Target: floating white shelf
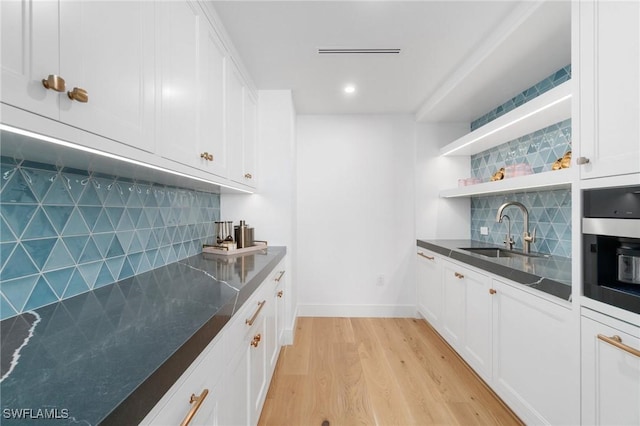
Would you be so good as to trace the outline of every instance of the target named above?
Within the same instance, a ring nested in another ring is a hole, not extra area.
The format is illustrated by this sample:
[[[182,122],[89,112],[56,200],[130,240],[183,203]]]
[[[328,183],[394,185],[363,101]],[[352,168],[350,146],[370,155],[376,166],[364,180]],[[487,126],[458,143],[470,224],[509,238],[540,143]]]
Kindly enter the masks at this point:
[[[510,193],[536,189],[544,189],[546,190],[570,187],[572,183],[576,181],[577,175],[577,168],[568,168],[559,170],[505,179],[493,182],[488,182],[467,186],[444,190],[440,192],[440,197],[445,198],[467,197],[481,195],[485,195],[497,193]]]
[[[519,107],[499,117],[476,130],[444,146],[440,151],[440,155],[451,156],[473,155],[562,121],[571,117],[571,105],[572,81],[570,80],[525,103]]]

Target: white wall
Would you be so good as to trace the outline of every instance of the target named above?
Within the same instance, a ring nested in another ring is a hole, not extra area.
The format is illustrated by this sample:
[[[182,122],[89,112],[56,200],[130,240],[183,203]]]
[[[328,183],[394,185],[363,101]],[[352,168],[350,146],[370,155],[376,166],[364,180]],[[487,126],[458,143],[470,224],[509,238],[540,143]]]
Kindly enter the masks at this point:
[[[299,288],[299,315],[307,316],[415,316],[415,284],[413,262],[415,254],[414,177],[416,123],[413,116],[371,115],[304,115],[297,118],[297,201],[298,213],[297,264],[297,284]]]
[[[291,92],[285,90],[279,91],[259,91],[258,108],[258,133],[259,137],[257,154],[259,159],[258,170],[258,186],[256,194],[221,194],[221,220],[233,220],[236,224],[242,219],[246,220],[248,225],[255,228],[255,239],[268,241],[269,246],[287,246],[287,277],[285,289],[287,311],[286,343],[292,343],[296,301],[295,243],[296,239],[295,195],[296,176],[295,165],[296,155],[295,132],[295,113],[292,100]]]
[[[470,161],[468,156],[454,157],[439,157],[439,148],[469,132],[469,123],[437,124],[418,123],[416,129],[415,192],[416,214],[416,236],[420,239],[468,239],[470,235],[470,204],[468,198],[458,199],[445,199],[439,198],[440,190],[455,187],[459,178],[465,178],[470,176]]]

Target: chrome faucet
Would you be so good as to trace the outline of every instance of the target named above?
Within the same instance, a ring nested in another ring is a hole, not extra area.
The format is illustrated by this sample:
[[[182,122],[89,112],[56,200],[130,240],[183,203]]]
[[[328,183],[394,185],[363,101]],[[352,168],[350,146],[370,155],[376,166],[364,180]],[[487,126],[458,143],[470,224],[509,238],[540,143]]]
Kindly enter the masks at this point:
[[[511,233],[511,221],[509,216],[505,214],[506,215],[502,215],[502,218],[498,221],[502,224],[502,219],[507,219],[508,229],[507,233],[503,242],[508,250],[513,250],[514,242],[514,240]]]
[[[504,217],[503,212],[504,209],[510,206],[515,206],[521,209],[523,214],[524,225],[523,240],[523,253],[530,253],[530,244],[535,241],[535,228],[530,234],[529,229],[529,216],[527,208],[522,204],[518,202],[514,201],[508,201],[500,206],[497,212],[496,220],[498,223],[502,223],[502,218]],[[509,223],[510,226],[510,220]]]

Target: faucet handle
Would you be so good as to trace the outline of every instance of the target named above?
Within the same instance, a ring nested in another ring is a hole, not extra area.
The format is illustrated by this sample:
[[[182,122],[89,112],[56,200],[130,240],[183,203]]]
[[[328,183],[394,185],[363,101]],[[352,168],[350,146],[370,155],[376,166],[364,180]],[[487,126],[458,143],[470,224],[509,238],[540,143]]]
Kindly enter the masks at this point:
[[[528,242],[534,242],[535,240],[535,236],[536,232],[534,227],[532,230],[533,231],[529,233],[525,232],[524,235],[524,240]]]

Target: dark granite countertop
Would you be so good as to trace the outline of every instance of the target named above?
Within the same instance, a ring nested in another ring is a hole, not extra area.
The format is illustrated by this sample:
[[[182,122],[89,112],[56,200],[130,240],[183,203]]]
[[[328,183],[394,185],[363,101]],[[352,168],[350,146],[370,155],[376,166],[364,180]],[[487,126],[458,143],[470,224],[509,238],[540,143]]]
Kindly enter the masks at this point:
[[[469,248],[498,247],[473,240],[422,240],[418,239],[416,244],[420,247],[480,269],[484,270],[567,301],[571,299],[571,259],[557,256],[543,257],[510,257],[492,258],[460,249]]]
[[[272,271],[286,254],[286,247],[270,247],[259,252],[235,257],[201,254],[12,318],[2,321],[2,381],[0,385],[2,411],[0,424],[40,423],[38,416],[58,417],[46,424],[138,424]],[[10,420],[11,412],[6,410],[19,410],[26,419]],[[11,364],[12,356],[19,347],[18,358]]]

